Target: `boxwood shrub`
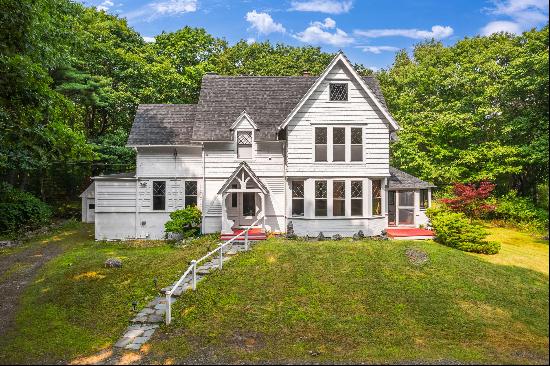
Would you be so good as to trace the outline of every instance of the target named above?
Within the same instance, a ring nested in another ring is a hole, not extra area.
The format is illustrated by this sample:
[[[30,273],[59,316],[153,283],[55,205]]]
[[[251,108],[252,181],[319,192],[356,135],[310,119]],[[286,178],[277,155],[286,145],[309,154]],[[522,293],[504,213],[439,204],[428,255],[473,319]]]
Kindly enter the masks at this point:
[[[0,233],[5,234],[12,234],[21,232],[25,230],[30,230],[38,228],[49,223],[52,215],[52,211],[50,207],[42,201],[30,193],[19,190],[4,182],[0,182]]]
[[[435,241],[441,244],[464,251],[486,254],[495,254],[499,252],[500,248],[500,244],[495,242],[490,242],[485,240],[488,234],[482,226],[471,222],[463,213],[457,212],[452,212],[443,207],[435,207],[426,210],[430,219],[431,225],[436,234]]]

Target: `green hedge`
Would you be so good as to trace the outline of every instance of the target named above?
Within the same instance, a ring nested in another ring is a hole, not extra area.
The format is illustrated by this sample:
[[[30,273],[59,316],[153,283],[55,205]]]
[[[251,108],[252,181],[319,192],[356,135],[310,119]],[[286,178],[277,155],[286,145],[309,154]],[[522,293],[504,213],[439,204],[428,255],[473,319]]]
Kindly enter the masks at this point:
[[[430,219],[431,225],[436,234],[435,241],[444,245],[464,251],[486,254],[495,254],[499,252],[500,248],[500,244],[495,242],[490,242],[485,240],[488,234],[482,226],[473,223],[462,213],[449,211],[444,207],[438,207],[436,206],[427,210],[427,214]]]
[[[5,234],[12,234],[21,232],[25,230],[30,230],[38,228],[49,223],[52,215],[52,211],[50,207],[39,199],[27,192],[22,191],[4,182],[0,182],[0,233]]]
[[[549,221],[548,211],[542,208],[536,206],[532,200],[526,197],[521,197],[517,196],[516,192],[512,191],[506,195],[495,199],[492,203],[495,205],[495,211],[490,215],[494,218],[506,221],[513,224],[517,224],[541,230],[547,230]]]

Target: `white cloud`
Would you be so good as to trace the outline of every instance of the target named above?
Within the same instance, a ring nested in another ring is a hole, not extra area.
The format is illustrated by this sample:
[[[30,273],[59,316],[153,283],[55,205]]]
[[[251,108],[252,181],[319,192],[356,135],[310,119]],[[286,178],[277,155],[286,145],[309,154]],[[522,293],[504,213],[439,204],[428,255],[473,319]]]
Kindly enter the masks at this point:
[[[253,37],[249,38],[246,40],[246,42],[249,46],[250,45],[255,43],[256,42],[255,38],[251,38]]]
[[[300,1],[296,0],[291,1],[291,6],[290,10],[297,11],[315,12],[319,12],[331,14],[337,14],[346,13],[350,11],[353,4],[353,0],[302,0]]]
[[[454,32],[453,27],[448,26],[433,25],[430,30],[421,30],[413,28],[411,29],[383,29],[361,30],[354,31],[354,34],[358,36],[370,38],[389,37],[393,37],[398,36],[415,39],[429,39],[433,38],[438,39],[442,39],[451,36]]]
[[[104,0],[100,5],[96,6],[96,9],[100,11],[108,11],[114,4],[113,2],[109,0]]]
[[[150,43],[154,43],[155,41],[155,37],[144,36],[142,37],[145,42]]]
[[[314,22],[302,32],[293,35],[293,37],[305,43],[316,44],[325,44],[338,47],[346,46],[353,43],[354,39],[342,30],[336,27],[336,23],[332,18],[327,18],[322,22]],[[331,29],[334,29],[334,32],[330,32]]]
[[[489,35],[494,33],[503,32],[517,34],[521,33],[521,29],[520,25],[512,21],[494,21],[489,23],[481,29],[481,35]]]
[[[391,46],[359,46],[357,47],[361,49],[365,52],[370,53],[379,54],[383,52],[394,52],[398,50],[399,50],[399,48]]]
[[[197,11],[198,3],[197,5],[197,0],[166,0],[164,1],[151,2],[133,11],[132,11],[122,15],[128,19],[135,19],[142,18],[146,21],[150,21],[165,16],[174,16]]]
[[[487,35],[499,32],[505,32],[517,34],[534,27],[545,24],[548,20],[549,5],[547,0],[505,0],[507,1],[493,0],[493,7],[485,9],[489,14],[499,17],[504,17],[508,19],[492,21],[481,29],[481,35]]]
[[[251,24],[251,28],[256,29],[258,33],[266,35],[272,33],[285,33],[285,28],[280,23],[276,23],[268,13],[259,13],[254,10],[247,13],[245,19]]]

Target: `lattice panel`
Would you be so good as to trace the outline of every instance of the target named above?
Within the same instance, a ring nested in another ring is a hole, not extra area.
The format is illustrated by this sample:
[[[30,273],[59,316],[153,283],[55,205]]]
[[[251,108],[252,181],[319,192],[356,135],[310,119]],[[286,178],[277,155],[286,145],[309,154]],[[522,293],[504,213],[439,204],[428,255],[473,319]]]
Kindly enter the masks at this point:
[[[338,181],[333,183],[333,197],[336,198],[345,198],[345,182],[342,182]]]
[[[351,184],[351,197],[354,198],[362,198],[363,194],[363,187],[362,182],[358,181],[352,181]]]
[[[315,128],[315,143],[318,144],[326,144],[327,142],[327,128],[325,127],[319,127]]]
[[[333,131],[333,143],[336,144],[345,144],[345,129],[343,128],[334,128]]]
[[[327,196],[327,182],[325,181],[317,181],[315,184],[315,197],[318,198],[326,198]]]
[[[153,195],[156,196],[164,196],[166,191],[165,186],[165,182],[158,182],[154,181],[153,184]]]
[[[238,144],[243,145],[248,145],[252,144],[252,133],[250,132],[239,132],[238,135],[237,140]]]
[[[351,143],[354,144],[362,144],[362,129],[360,128],[352,128],[351,131]]]
[[[330,84],[330,100],[333,101],[347,101],[348,99],[348,85],[344,83],[333,83],[335,84]]]
[[[292,197],[295,198],[303,198],[304,196],[304,182],[293,182],[292,187]]]
[[[193,181],[186,181],[185,184],[185,193],[186,195],[190,195],[192,196],[197,195],[197,182]]]

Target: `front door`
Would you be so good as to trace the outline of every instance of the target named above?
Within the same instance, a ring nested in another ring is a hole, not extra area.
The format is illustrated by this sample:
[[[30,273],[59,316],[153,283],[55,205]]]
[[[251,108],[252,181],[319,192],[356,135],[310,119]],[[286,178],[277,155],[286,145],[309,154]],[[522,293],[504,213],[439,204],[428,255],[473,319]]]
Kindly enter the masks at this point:
[[[249,226],[255,222],[256,218],[256,193],[252,192],[243,192],[241,196],[242,197],[241,208],[241,215],[239,221],[239,226]]]

